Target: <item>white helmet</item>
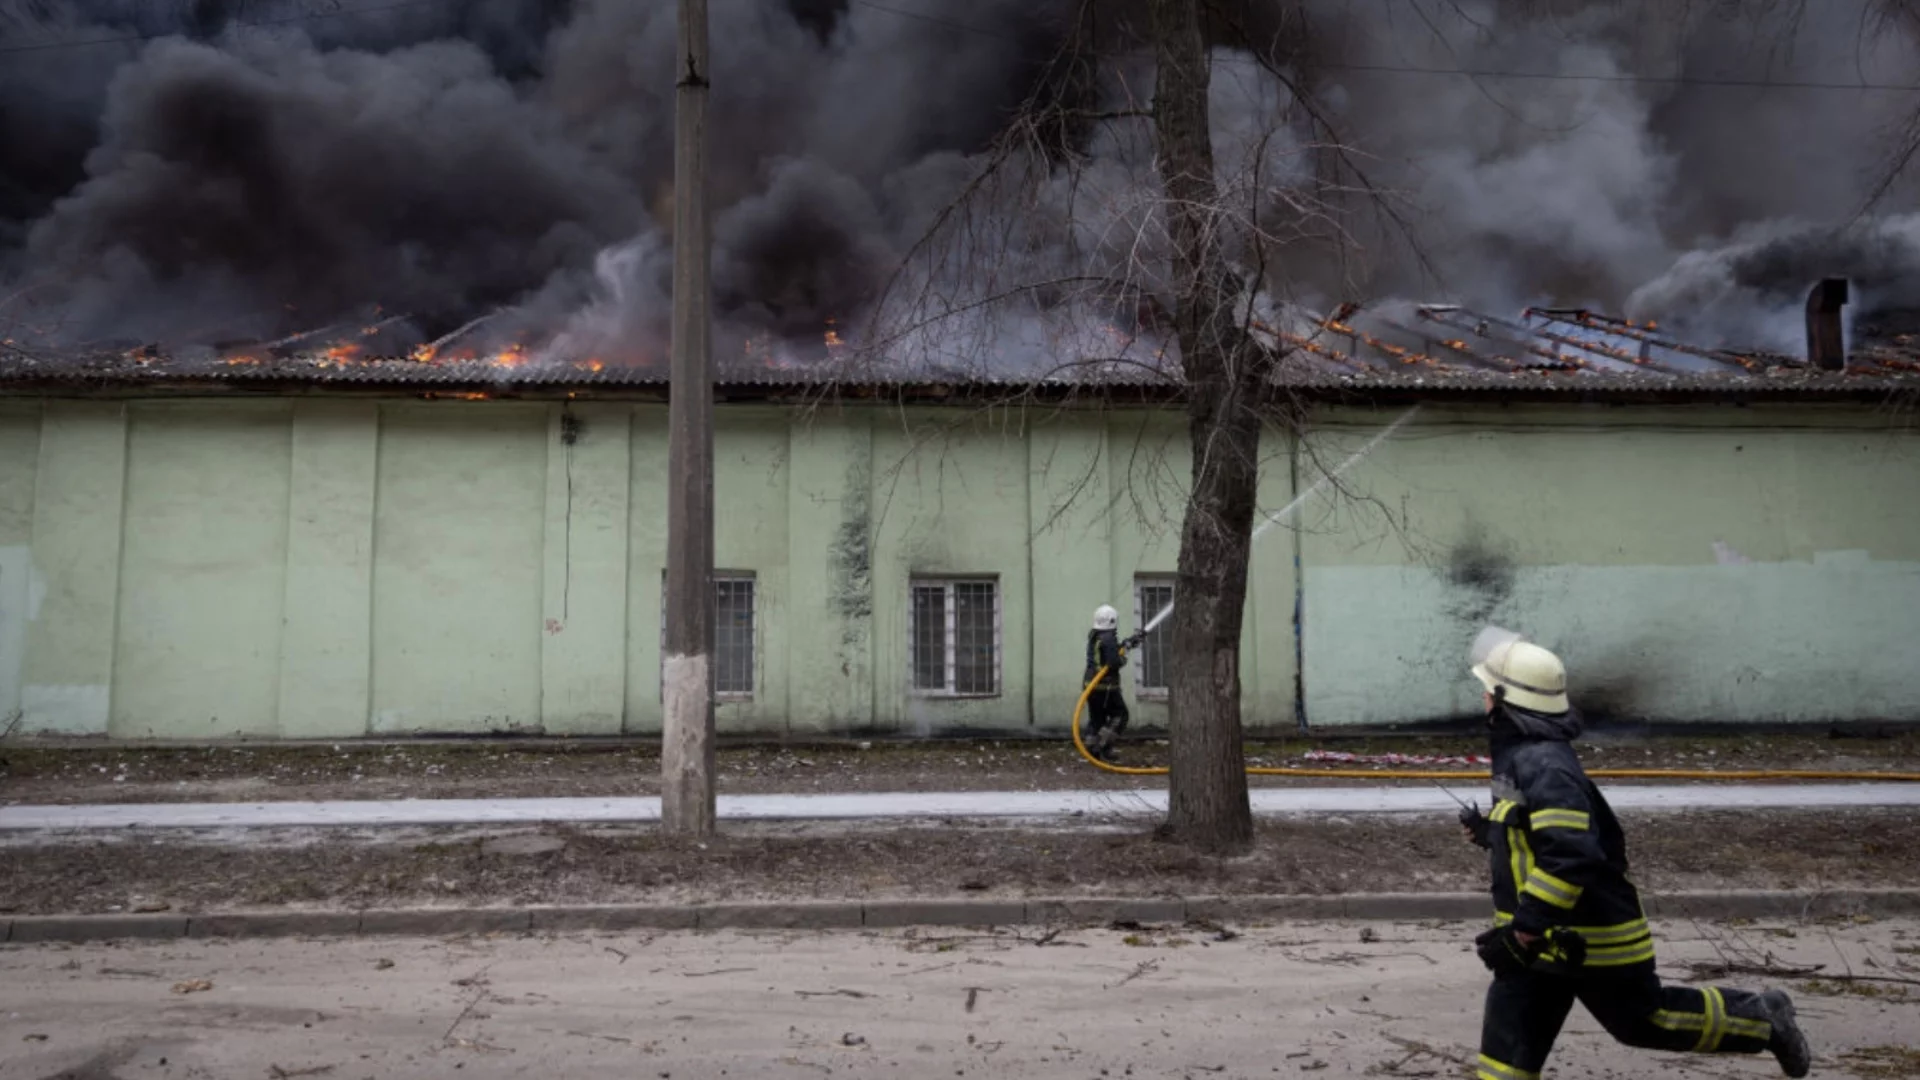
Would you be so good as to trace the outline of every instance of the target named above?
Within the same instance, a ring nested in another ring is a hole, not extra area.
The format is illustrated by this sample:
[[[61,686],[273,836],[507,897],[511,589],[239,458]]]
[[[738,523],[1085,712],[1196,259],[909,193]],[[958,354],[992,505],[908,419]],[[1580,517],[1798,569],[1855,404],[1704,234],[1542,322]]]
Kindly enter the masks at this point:
[[[1562,661],[1551,651],[1516,637],[1496,645],[1484,660],[1470,669],[1487,690],[1522,708],[1549,714],[1566,713],[1570,707],[1565,669]]]
[[[1103,604],[1096,609],[1093,616],[1093,630],[1112,630],[1117,628],[1118,620],[1118,613],[1112,606]]]

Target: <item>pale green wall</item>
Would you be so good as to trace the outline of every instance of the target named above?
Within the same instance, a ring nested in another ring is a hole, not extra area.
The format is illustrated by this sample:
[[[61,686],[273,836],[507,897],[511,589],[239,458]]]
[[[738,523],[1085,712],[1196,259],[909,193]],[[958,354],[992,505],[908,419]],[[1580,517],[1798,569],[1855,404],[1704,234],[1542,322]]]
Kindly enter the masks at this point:
[[[292,400],[79,402],[0,400],[0,722],[21,711],[21,731],[137,737],[351,737],[375,733],[523,731],[586,735],[659,731],[661,590],[665,556],[666,410],[657,404],[573,404],[581,437],[564,442],[560,403]],[[1242,675],[1248,725],[1291,728],[1301,705],[1314,725],[1408,722],[1458,715],[1476,704],[1462,654],[1483,620],[1508,624],[1566,652],[1579,698],[1602,709],[1661,720],[1920,719],[1920,681],[1904,646],[1920,637],[1920,448],[1894,415],[1864,408],[1429,408],[1254,548]],[[804,410],[725,404],[717,416],[717,566],[756,576],[756,693],[716,708],[722,731],[778,734],[1061,730],[1077,695],[1088,614],[1110,600],[1133,626],[1135,575],[1173,573],[1190,455],[1179,410],[965,410],[843,405]],[[1002,694],[980,700],[933,700],[908,693],[907,584],[914,575],[995,575],[1002,589]],[[1269,437],[1261,505],[1277,511],[1397,413],[1329,411],[1302,454]],[[1132,694],[1137,726],[1164,726],[1165,705]]]
[[[378,406],[371,402],[297,401],[291,421],[286,590],[279,687],[278,727],[292,736],[318,738],[349,737],[367,732],[371,691],[374,515],[379,437]]]
[[[1395,722],[1459,715],[1477,708],[1479,688],[1461,675],[1467,644],[1484,621],[1512,627],[1563,653],[1577,702],[1596,712],[1673,722],[1920,719],[1920,677],[1910,659],[1920,626],[1920,439],[1891,418],[1864,410],[1706,409],[1689,412],[1594,407],[1585,409],[1472,411],[1428,408],[1372,457],[1346,475],[1347,498],[1315,501],[1304,519],[1306,714],[1313,725]],[[1367,426],[1326,435],[1326,458],[1336,460],[1373,431],[1377,417],[1347,417]]]
[[[460,409],[436,405],[396,405],[382,408],[375,505],[373,554],[372,725],[375,732],[529,730],[540,728],[548,423],[542,406],[483,402]]]
[[[131,413],[127,435],[127,458],[109,733],[115,736],[209,738],[276,735],[288,533],[290,474],[290,409],[285,402],[145,404]]]
[[[118,606],[127,440],[127,407],[118,403],[49,402],[43,410],[34,481],[34,507],[28,553],[30,602],[19,684],[24,730],[69,734],[102,734],[108,730]]]
[[[31,556],[32,526],[40,436],[40,408],[37,403],[0,401],[0,731],[21,720],[21,679],[29,621],[39,603]]]
[[[870,617],[873,607],[874,411],[825,408],[794,423],[790,429],[787,486],[790,598],[793,625],[788,641],[788,731],[799,733],[867,730],[874,725],[875,642]]]
[[[716,726],[721,732],[781,731],[788,711],[788,538],[789,432],[785,414],[765,408],[720,409],[715,418],[716,570],[751,574],[755,581],[755,693],[751,700],[724,700],[716,706]],[[626,731],[657,734],[662,724],[661,652],[664,612],[663,588],[667,548],[667,430],[665,409],[639,409],[633,420],[630,515],[631,555],[627,582],[630,632],[626,648]]]

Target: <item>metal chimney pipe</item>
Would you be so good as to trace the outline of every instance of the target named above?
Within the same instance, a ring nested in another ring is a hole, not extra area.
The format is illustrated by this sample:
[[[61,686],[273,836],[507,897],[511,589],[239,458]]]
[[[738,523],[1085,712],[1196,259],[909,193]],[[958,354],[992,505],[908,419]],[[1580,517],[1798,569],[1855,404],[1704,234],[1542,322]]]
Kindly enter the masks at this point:
[[[1843,278],[1829,278],[1819,282],[1809,294],[1806,307],[1807,358],[1809,365],[1821,370],[1842,371],[1846,368],[1846,350],[1841,312],[1849,298],[1848,280]]]

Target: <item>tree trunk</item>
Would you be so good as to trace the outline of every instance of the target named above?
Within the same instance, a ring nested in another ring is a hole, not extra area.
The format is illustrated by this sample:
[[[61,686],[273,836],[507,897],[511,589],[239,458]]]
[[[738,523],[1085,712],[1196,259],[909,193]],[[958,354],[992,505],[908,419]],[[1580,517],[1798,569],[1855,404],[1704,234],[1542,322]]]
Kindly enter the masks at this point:
[[[1220,232],[1233,224],[1220,205],[1212,158],[1208,109],[1209,63],[1197,0],[1152,0],[1157,69],[1154,108],[1159,170],[1172,249],[1176,329],[1189,395],[1189,430],[1192,449],[1192,489],[1183,524],[1172,632],[1170,700],[1172,738],[1169,825],[1175,839],[1201,850],[1227,852],[1245,849],[1253,838],[1240,721],[1239,652],[1259,463],[1261,364],[1237,317],[1236,301],[1242,285],[1225,260]]]

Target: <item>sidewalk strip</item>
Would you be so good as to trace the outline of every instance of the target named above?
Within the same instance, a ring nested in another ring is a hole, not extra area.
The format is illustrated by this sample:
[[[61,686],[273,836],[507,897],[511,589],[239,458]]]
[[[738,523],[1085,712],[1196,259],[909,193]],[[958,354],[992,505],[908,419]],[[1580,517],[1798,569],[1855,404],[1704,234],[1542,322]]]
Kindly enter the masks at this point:
[[[568,823],[652,823],[660,820],[658,798],[428,799],[295,802],[56,805],[0,806],[0,830],[54,830],[156,828],[354,827]],[[724,795],[717,800],[720,818],[733,821],[888,820],[965,818],[1148,820],[1166,813],[1165,790],[1082,791]],[[1713,809],[1807,809],[1920,806],[1920,785],[1884,783],[1834,784],[1668,785],[1615,785],[1606,792],[1615,809],[1653,811]],[[1458,812],[1453,795],[1436,787],[1357,786],[1258,788],[1249,793],[1254,813],[1264,816],[1327,814],[1425,814]]]

